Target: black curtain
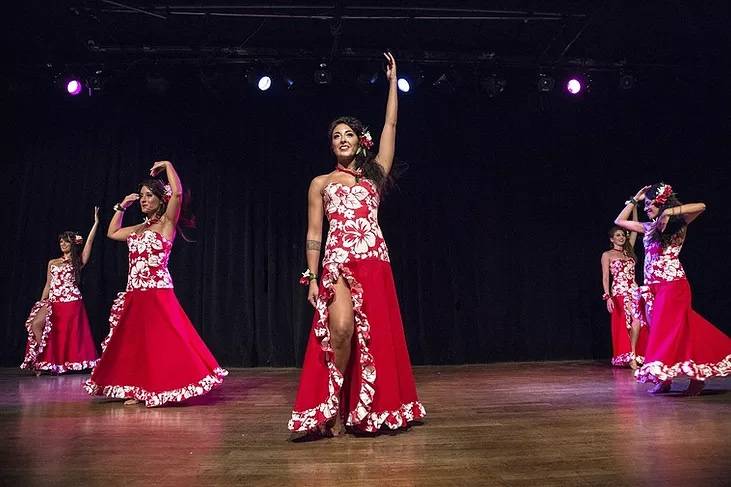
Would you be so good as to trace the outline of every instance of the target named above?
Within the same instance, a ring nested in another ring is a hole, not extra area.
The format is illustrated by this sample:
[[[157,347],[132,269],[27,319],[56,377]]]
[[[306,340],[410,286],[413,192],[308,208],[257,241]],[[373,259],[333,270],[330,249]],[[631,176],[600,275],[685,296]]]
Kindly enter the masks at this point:
[[[408,167],[382,205],[379,217],[389,246],[412,360],[415,364],[454,364],[498,361],[603,358],[610,356],[609,316],[603,304],[599,258],[608,245],[607,232],[624,201],[642,186],[662,179],[674,185],[683,201],[706,201],[709,210],[692,225],[682,258],[694,289],[694,307],[727,333],[731,330],[731,309],[727,290],[729,234],[727,117],[723,116],[722,79],[711,80],[697,93],[690,84],[663,85],[659,78],[642,90],[596,94],[580,102],[536,94],[532,86],[510,89],[495,99],[469,93],[448,94],[416,93],[401,98],[396,155]],[[203,90],[173,91],[162,97],[126,93],[71,99],[55,95],[7,98],[5,132],[9,136],[2,180],[5,253],[2,263],[0,362],[7,367],[21,362],[26,337],[22,322],[43,288],[47,260],[58,255],[57,234],[68,228],[88,233],[94,204],[103,207],[102,222],[91,260],[83,275],[83,292],[96,339],[100,342],[107,333],[107,312],[116,293],[125,287],[127,266],[125,245],[104,237],[112,205],[134,190],[155,159],[172,159],[190,193],[198,224],[193,243],[176,240],[171,266],[177,296],[213,353],[226,366],[299,366],[313,315],[297,276],[305,268],[306,194],[311,177],[331,170],[334,163],[328,151],[326,126],[336,115],[353,114],[368,122],[377,140],[382,121],[386,93],[366,95],[347,89],[285,95],[228,96]],[[126,212],[126,225],[141,220],[137,209]]]

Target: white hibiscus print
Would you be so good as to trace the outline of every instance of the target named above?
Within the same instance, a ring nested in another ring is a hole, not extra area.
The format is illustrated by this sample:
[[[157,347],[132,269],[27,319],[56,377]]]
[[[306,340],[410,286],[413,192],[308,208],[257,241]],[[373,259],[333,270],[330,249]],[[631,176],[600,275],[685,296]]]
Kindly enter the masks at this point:
[[[369,249],[375,245],[376,241],[376,236],[372,229],[371,223],[366,218],[360,218],[355,221],[346,221],[343,238],[343,245],[347,248],[352,248],[355,253],[360,254],[366,253]]]

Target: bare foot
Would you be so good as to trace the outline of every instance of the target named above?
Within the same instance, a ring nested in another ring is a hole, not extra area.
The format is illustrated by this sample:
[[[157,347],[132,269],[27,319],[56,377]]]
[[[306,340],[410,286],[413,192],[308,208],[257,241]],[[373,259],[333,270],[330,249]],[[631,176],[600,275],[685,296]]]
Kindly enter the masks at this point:
[[[671,380],[659,382],[647,391],[647,392],[651,394],[659,394],[666,393],[670,392],[671,388]]]
[[[633,358],[629,363],[630,368],[634,370],[635,370],[639,367],[638,366],[636,359]]]
[[[333,437],[341,436],[345,433],[345,429],[342,420],[341,415],[338,413],[335,418],[334,423],[330,427],[330,431]]]
[[[695,380],[691,379],[687,389],[682,393],[686,396],[699,396],[704,388],[705,384],[705,381]]]
[[[123,402],[124,405],[134,405],[140,403],[140,401],[136,399],[129,399]]]

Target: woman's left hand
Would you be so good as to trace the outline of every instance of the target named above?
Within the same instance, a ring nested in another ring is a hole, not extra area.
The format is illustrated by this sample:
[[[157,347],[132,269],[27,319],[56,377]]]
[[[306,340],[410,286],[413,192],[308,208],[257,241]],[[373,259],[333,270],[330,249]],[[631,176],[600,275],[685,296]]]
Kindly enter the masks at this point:
[[[168,161],[156,161],[150,170],[150,176],[155,176],[166,169],[169,164],[172,162]]]
[[[386,72],[386,78],[389,82],[397,80],[397,75],[396,62],[394,56],[389,52],[384,52],[383,54],[387,61]]]

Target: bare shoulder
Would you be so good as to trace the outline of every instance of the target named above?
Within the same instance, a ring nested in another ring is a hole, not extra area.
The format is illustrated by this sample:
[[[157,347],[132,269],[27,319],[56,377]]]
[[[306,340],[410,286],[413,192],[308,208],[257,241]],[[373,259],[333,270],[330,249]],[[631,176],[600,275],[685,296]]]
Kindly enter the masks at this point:
[[[320,175],[312,179],[310,186],[310,191],[321,191],[328,182],[331,175],[330,173],[326,174]]]

